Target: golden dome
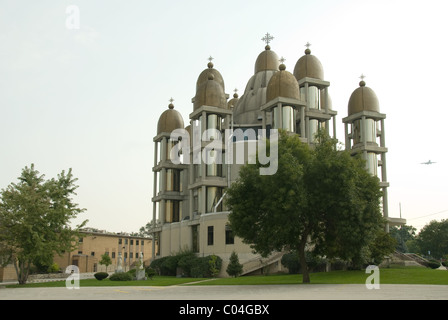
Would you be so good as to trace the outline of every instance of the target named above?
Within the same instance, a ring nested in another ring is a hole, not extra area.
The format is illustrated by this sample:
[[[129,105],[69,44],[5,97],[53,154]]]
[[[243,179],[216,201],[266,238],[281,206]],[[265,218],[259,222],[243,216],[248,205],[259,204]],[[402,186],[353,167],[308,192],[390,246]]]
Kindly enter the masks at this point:
[[[282,64],[278,67],[280,71],[275,73],[271,78],[267,86],[266,97],[266,102],[279,97],[291,98],[299,100],[300,98],[299,90],[299,86],[297,81],[293,74],[285,70],[286,68],[284,64]]]
[[[222,76],[220,72],[212,67],[214,67],[214,66],[212,62],[210,61],[207,65],[208,68],[202,71],[197,80],[196,85],[196,90],[198,90],[199,86],[208,80],[208,76],[209,74],[213,74],[214,78],[214,80],[218,82],[223,88],[224,92],[225,90],[224,81]],[[209,60],[213,59],[210,56]]]
[[[378,112],[380,111],[379,106],[379,102],[377,97],[374,91],[370,88],[365,86],[365,82],[361,81],[359,84],[360,86],[351,94],[348,105],[348,114],[349,116],[356,113],[363,111],[369,111]]]
[[[218,107],[226,109],[227,108],[227,104],[225,95],[224,90],[221,84],[215,80],[213,73],[208,73],[208,80],[204,82],[198,87],[194,101],[194,110],[204,105]]]
[[[174,110],[174,106],[171,102],[169,105],[169,109],[164,111],[161,115],[158,122],[157,129],[157,134],[160,134],[164,132],[168,132],[169,133],[176,129],[183,128],[184,128],[184,122],[182,117],[180,113],[176,110]]]
[[[308,47],[305,51],[305,55],[300,58],[297,62],[295,66],[293,74],[297,80],[307,77],[313,78],[315,79],[324,80],[324,74],[322,65],[318,58],[311,54],[311,51]]]
[[[279,59],[276,53],[275,52],[270,50],[270,46],[266,44],[265,51],[261,52],[257,58],[255,65],[255,74],[260,71],[271,70],[278,70],[279,64]]]

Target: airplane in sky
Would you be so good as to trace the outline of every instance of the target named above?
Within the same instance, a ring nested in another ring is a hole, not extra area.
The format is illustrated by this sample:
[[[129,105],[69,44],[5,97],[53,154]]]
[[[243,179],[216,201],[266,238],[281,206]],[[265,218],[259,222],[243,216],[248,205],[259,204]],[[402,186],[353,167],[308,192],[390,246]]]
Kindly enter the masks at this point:
[[[429,161],[421,163],[421,164],[430,165],[435,163],[437,163],[430,160]]]

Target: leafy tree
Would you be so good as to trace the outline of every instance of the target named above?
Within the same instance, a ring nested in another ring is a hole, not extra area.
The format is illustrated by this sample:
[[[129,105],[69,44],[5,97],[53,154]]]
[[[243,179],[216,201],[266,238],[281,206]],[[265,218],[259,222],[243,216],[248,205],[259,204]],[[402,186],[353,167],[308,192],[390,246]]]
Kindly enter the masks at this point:
[[[430,253],[431,256],[437,259],[441,258],[448,253],[448,220],[437,221],[433,220],[428,224],[423,227],[416,238],[417,243],[421,253],[426,254]]]
[[[107,271],[108,266],[112,264],[112,261],[108,253],[104,253],[101,257],[101,261],[100,259],[99,264],[107,266],[106,267],[106,273]]]
[[[298,252],[304,283],[310,282],[305,252],[314,250],[316,254],[333,258],[337,257],[347,261],[360,261],[366,248],[372,243],[384,224],[380,209],[381,191],[378,178],[369,174],[365,168],[365,161],[358,156],[353,157],[346,151],[337,151],[337,142],[322,131],[316,137],[316,142],[313,147],[301,142],[297,135],[290,135],[284,132],[280,133],[278,149],[278,169],[275,175],[259,175],[259,165],[246,165],[241,168],[239,177],[228,190],[227,204],[230,210],[229,219],[233,231],[262,256],[268,256],[272,251],[294,250]]]
[[[391,227],[390,232],[391,236],[395,238],[397,242],[396,250],[403,253],[408,252],[407,242],[415,239],[416,233],[416,228],[406,225],[404,225],[399,227]]]
[[[237,277],[242,274],[243,270],[243,265],[239,263],[239,259],[238,256],[235,251],[233,251],[230,257],[228,266],[227,267],[226,272],[227,272],[229,276]]]
[[[36,170],[32,163],[31,167],[24,167],[17,183],[11,183],[6,189],[2,189],[0,193],[0,234],[1,252],[4,262],[12,262],[15,267],[19,284],[25,284],[32,264],[51,265],[54,253],[61,255],[64,251],[70,251],[74,249],[79,235],[79,228],[83,227],[87,221],[73,229],[69,226],[69,221],[83,211],[74,203],[72,198],[77,188],[71,169],[66,174],[65,170],[55,178],[47,180]]]

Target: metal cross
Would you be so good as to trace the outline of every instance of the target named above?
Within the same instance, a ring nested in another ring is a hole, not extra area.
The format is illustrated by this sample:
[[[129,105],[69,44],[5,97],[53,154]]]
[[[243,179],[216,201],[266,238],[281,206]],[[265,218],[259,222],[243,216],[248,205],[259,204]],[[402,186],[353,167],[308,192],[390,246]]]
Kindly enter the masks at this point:
[[[366,76],[363,74],[360,75],[362,76],[358,77],[363,81]]]
[[[214,58],[211,56],[208,58],[208,59],[211,63]]]
[[[236,88],[233,90],[236,94],[238,91],[238,89]]]
[[[283,57],[282,56],[279,60],[282,64],[287,60]]]
[[[274,37],[268,33],[266,33],[266,34],[261,40],[265,42],[266,42],[267,45],[269,45],[270,41],[274,39]]]
[[[311,45],[308,41],[305,46],[307,47],[308,50]]]
[[[175,100],[171,97],[169,100],[172,105],[172,102]]]

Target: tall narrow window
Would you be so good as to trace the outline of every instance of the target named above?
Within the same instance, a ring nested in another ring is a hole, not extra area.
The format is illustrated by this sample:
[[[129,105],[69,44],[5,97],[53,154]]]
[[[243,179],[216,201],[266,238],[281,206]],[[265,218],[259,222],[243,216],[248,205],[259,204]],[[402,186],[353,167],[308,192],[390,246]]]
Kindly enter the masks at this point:
[[[198,225],[194,225],[193,227],[192,225],[192,249],[194,253],[199,253],[199,240]]]
[[[225,228],[225,243],[228,244],[234,244],[234,237],[233,232],[230,226],[228,225],[226,225]]]
[[[214,227],[212,226],[208,226],[207,231],[207,244],[209,245],[213,245],[214,243]]]

